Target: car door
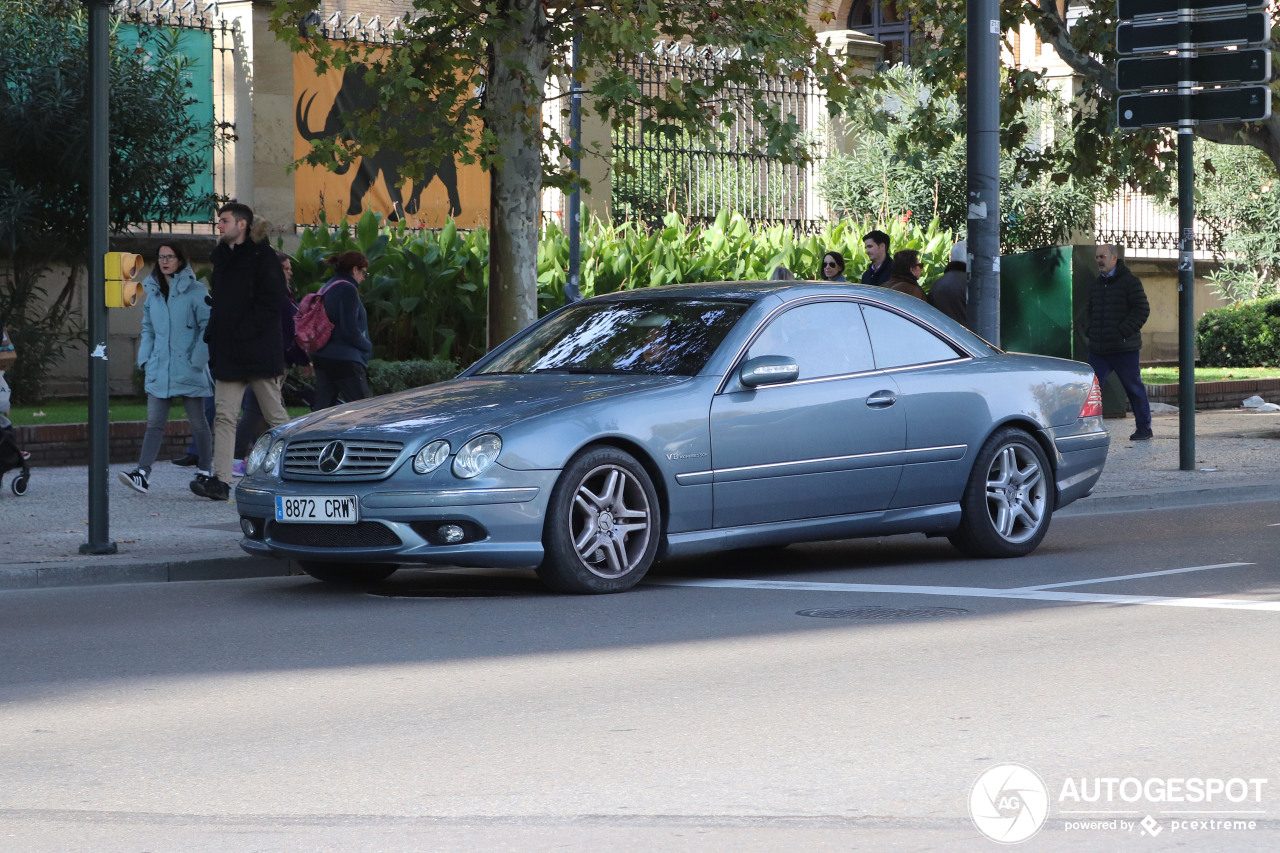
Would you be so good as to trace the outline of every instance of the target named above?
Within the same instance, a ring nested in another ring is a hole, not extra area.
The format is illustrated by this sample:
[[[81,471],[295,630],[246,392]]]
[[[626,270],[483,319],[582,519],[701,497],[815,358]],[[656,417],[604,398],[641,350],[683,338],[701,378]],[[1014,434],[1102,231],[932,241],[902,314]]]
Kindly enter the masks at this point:
[[[825,517],[886,509],[896,489],[905,439],[905,420],[897,403],[897,387],[889,373],[876,370],[866,329],[858,304],[852,300],[825,300],[801,304],[772,317],[744,353],[744,360],[762,355],[787,356],[799,365],[799,378],[787,383],[746,389],[731,374],[723,391],[713,399],[710,418],[713,476],[714,526],[723,527]]]
[[[877,368],[892,374],[899,390],[898,408],[906,422],[906,438],[902,474],[890,506],[896,508],[923,506],[958,501],[963,493],[973,454],[989,429],[992,416],[980,382],[975,380],[973,359],[924,324],[887,308],[864,304],[863,311]]]

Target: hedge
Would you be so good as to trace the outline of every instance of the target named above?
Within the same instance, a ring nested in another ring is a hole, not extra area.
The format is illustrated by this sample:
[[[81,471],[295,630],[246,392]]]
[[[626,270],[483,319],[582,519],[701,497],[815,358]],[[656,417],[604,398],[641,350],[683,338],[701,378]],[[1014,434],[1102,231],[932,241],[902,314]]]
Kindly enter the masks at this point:
[[[367,375],[372,392],[375,396],[402,391],[451,379],[459,373],[459,368],[452,362],[441,360],[415,360],[392,362],[373,358],[368,364]]]
[[[1200,365],[1212,367],[1269,367],[1280,366],[1280,297],[1271,297],[1264,299],[1245,302],[1206,311],[1197,324],[1196,344]]]

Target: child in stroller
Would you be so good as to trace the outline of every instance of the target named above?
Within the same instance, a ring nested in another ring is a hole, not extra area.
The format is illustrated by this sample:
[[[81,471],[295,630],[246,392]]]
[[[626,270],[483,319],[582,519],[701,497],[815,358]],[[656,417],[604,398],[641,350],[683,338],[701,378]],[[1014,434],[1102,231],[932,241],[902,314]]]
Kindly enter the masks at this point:
[[[3,474],[11,470],[20,469],[20,473],[11,481],[10,488],[15,495],[21,496],[26,493],[30,475],[27,462],[28,454],[22,450],[16,439],[16,432],[7,416],[10,409],[10,388],[4,380],[4,371],[0,369],[0,480],[2,482]]]

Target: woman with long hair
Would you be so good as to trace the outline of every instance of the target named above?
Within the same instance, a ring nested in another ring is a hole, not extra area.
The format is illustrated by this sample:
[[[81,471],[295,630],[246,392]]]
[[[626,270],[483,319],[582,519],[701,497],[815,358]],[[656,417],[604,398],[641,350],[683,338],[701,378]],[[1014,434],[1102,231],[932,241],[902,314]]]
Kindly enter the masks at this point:
[[[147,424],[137,468],[118,474],[122,483],[144,494],[148,492],[150,475],[158,454],[172,403],[182,400],[197,446],[197,481],[211,476],[212,456],[212,435],[203,411],[205,398],[214,394],[208,370],[209,352],[204,336],[210,312],[206,288],[195,278],[184,250],[178,244],[160,244],[155,268],[143,284],[145,299],[142,310],[142,330],[137,359],[138,366],[146,372],[144,386],[147,396]]]
[[[916,250],[906,249],[895,253],[892,263],[890,279],[885,287],[911,295],[923,301],[927,301],[926,293],[919,283],[919,278],[923,271],[923,265],[920,257],[920,253]]]
[[[325,261],[334,268],[334,274],[321,290],[325,312],[334,327],[327,343],[315,352],[312,358],[316,376],[315,410],[331,407],[341,400],[348,403],[371,396],[367,375],[367,365],[372,349],[367,327],[367,314],[360,298],[359,285],[364,281],[369,265],[367,257],[362,252],[351,250],[332,256]]]

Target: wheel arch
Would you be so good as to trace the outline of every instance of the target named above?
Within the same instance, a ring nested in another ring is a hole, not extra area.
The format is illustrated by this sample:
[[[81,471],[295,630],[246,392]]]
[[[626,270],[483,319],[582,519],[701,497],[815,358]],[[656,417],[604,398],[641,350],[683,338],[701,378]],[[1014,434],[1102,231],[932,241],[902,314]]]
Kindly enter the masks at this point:
[[[670,503],[667,485],[659,467],[649,452],[640,443],[622,436],[609,435],[596,437],[577,448],[568,456],[563,467],[567,467],[570,461],[595,448],[610,447],[623,451],[635,458],[648,475],[659,500],[661,513],[660,539],[657,558],[661,558],[667,547],[667,529],[670,512]]]
[[[995,433],[1004,428],[1011,427],[1017,428],[1031,436],[1045,453],[1055,476],[1057,471],[1056,449],[1044,428],[1033,420],[1025,416],[1012,416],[995,424],[983,437],[979,447],[983,446]]]

